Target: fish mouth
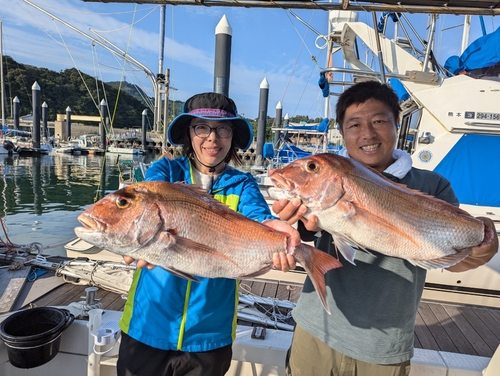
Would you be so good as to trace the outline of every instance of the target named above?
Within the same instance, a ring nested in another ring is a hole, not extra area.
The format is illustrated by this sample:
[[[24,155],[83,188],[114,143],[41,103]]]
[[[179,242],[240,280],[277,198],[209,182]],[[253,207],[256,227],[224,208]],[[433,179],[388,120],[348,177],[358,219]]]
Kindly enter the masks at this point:
[[[107,228],[106,224],[88,215],[88,214],[83,213],[76,219],[82,224],[84,229],[89,230],[94,230],[103,231]]]
[[[294,184],[288,180],[285,179],[282,175],[275,173],[269,176],[274,186],[277,188],[285,190],[292,190],[295,188],[295,184]]]

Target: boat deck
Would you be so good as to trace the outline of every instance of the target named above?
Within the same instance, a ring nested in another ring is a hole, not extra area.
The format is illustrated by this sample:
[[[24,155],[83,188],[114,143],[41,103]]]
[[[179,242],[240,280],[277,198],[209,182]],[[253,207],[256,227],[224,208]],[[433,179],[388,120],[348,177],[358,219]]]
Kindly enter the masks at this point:
[[[500,344],[500,309],[422,300],[418,312],[416,321],[414,346],[418,348],[487,357],[491,357]],[[239,288],[242,293],[274,298],[296,302],[302,290],[301,284],[287,281],[251,280],[253,281],[242,281]],[[36,306],[48,306],[67,305],[71,302],[81,301],[84,297],[87,286],[64,283],[57,287],[49,293],[33,301],[32,304]],[[103,309],[116,310],[122,310],[126,300],[118,294],[100,289],[96,295],[100,300]],[[293,319],[289,319],[285,322],[293,325]],[[239,321],[240,325],[245,323]]]

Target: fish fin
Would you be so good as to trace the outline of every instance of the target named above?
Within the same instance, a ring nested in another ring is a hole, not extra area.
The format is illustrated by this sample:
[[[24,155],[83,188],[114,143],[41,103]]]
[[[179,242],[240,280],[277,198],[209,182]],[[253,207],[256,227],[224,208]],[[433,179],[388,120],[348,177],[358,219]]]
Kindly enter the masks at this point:
[[[256,272],[239,277],[241,279],[246,279],[254,277],[259,276],[271,270],[272,269],[272,265],[269,265],[269,266],[262,269]]]
[[[357,243],[353,240],[345,236],[340,234],[335,234],[337,235],[332,235],[336,249],[342,254],[344,258],[352,264],[355,265],[354,259],[357,251],[355,248],[359,249],[367,253],[372,254],[369,250]]]
[[[321,302],[325,310],[329,314],[331,314],[326,298],[326,292],[325,275],[328,271],[342,266],[341,262],[329,254],[306,244],[301,244],[295,248],[293,254],[296,259],[303,266],[310,278]]]
[[[471,252],[471,248],[466,248],[454,254],[431,260],[421,260],[417,261],[413,260],[407,260],[414,265],[422,268],[428,270],[442,268],[446,268],[456,264],[466,258]]]
[[[178,277],[192,281],[196,282],[200,282],[200,280],[190,274],[179,271],[173,268],[164,268],[164,269]]]
[[[209,247],[205,245],[194,241],[190,239],[179,236],[167,231],[166,232],[162,232],[159,238],[165,239],[163,242],[168,244],[168,247],[170,251],[181,253],[188,249],[196,252],[207,253],[213,256],[221,258],[236,265],[238,264],[234,260],[213,248]]]
[[[172,183],[172,184],[181,186],[180,187],[180,189],[185,189],[188,191],[194,192],[195,194],[203,196],[211,200],[215,200],[212,196],[208,194],[207,190],[203,188],[200,184],[190,184],[185,181],[181,181],[183,182],[176,182]]]
[[[190,190],[194,191],[195,193],[203,195],[210,198],[211,199],[213,199],[213,197],[206,192],[208,191],[201,186],[202,185],[196,184],[184,184],[187,189]]]

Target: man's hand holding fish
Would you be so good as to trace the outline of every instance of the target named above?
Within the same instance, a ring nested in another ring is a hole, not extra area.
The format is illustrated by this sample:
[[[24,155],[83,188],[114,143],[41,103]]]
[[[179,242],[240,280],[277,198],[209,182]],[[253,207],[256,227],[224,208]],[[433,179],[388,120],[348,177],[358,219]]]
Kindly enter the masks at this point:
[[[498,236],[493,235],[487,241],[483,241],[480,245],[471,248],[471,252],[465,259],[458,263],[447,268],[448,271],[455,272],[462,272],[476,268],[485,264],[492,259],[499,249],[499,241]],[[485,225],[492,229],[491,234],[495,234],[496,230],[494,223],[490,218],[484,217],[477,217],[476,219],[483,221]]]
[[[279,199],[274,201],[272,206],[273,212],[280,216],[284,220],[290,224],[294,224],[300,220],[308,231],[317,232],[322,230],[318,225],[318,218],[315,214],[311,214],[306,217],[308,210],[307,206],[303,204],[299,198],[292,198],[291,200],[285,199]],[[270,173],[273,174],[272,170]]]

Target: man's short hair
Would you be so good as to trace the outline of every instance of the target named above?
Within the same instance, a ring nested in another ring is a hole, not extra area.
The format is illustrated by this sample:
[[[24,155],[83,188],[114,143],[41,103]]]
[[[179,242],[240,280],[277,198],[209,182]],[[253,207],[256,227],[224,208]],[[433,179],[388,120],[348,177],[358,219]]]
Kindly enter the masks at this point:
[[[358,105],[364,103],[370,99],[375,99],[385,104],[390,109],[394,116],[396,123],[398,120],[401,109],[399,103],[398,97],[394,90],[389,85],[381,83],[377,81],[365,81],[355,84],[349,88],[340,95],[336,105],[336,121],[341,127],[344,120],[346,109],[352,105]]]

